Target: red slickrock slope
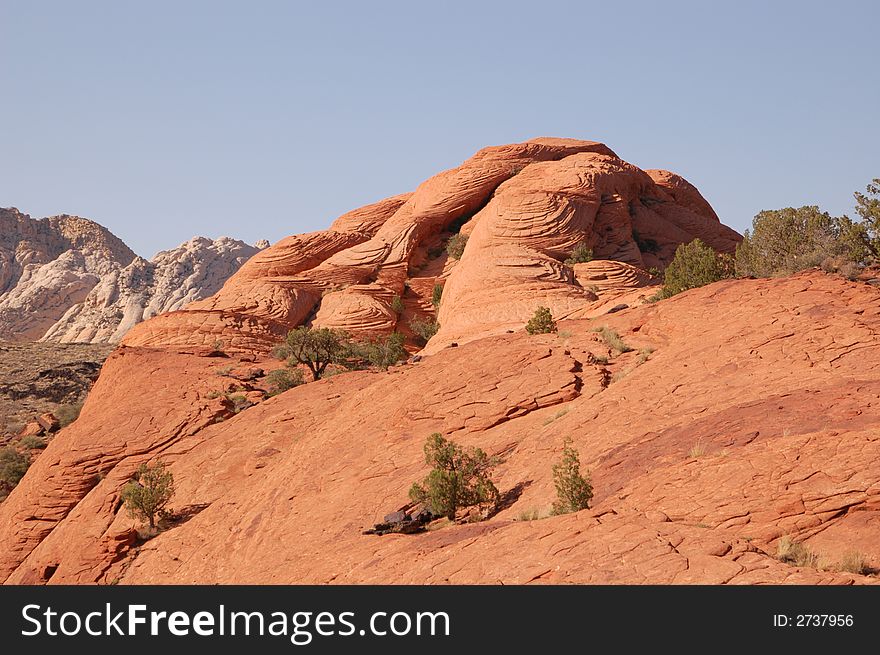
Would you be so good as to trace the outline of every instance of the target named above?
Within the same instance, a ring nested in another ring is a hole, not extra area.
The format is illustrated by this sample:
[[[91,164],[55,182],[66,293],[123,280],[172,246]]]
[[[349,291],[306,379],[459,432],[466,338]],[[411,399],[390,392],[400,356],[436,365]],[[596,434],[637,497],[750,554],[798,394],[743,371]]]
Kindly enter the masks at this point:
[[[301,386],[212,425],[217,409],[208,392],[222,383],[214,372],[226,361],[164,351],[125,347],[109,359],[79,421],[60,433],[0,510],[0,574],[10,582],[468,582],[869,582],[875,578],[831,571],[849,549],[860,550],[874,567],[880,565],[880,383],[874,374],[880,364],[880,291],[817,272],[780,280],[722,282],[667,300],[593,320],[562,321],[561,336],[513,334],[479,340],[386,372],[356,372]],[[360,531],[406,502],[408,486],[426,472],[420,447],[433,430],[504,456],[497,478],[501,491],[523,490],[513,504],[485,523],[449,527],[419,535],[365,536]],[[133,551],[133,521],[119,510],[119,488],[139,463],[160,456],[170,461],[178,485],[174,506],[192,517]],[[534,521],[517,521],[522,511],[546,511],[554,499],[551,468],[568,436],[593,474],[596,497],[591,510]],[[776,542],[783,534],[806,540],[820,555],[821,569],[798,568],[775,560]],[[608,367],[593,362],[609,349],[591,329],[600,324],[612,326],[635,351],[612,357]],[[655,350],[639,365],[642,347]]]
[[[880,336],[880,289],[814,271],[783,279],[724,281],[649,305],[643,301],[656,290],[646,268],[668,262],[676,245],[697,236],[721,250],[731,250],[738,236],[720,224],[708,204],[690,184],[669,172],[637,170],[597,143],[544,139],[482,151],[459,168],[432,178],[416,190],[345,215],[328,231],[290,238],[254,256],[213,298],[140,324],[106,363],[78,421],[60,432],[0,508],[0,579],[10,583],[582,583],[872,583],[877,577],[837,570],[848,551],[859,551],[872,569],[880,568]],[[438,332],[418,361],[388,370],[344,373],[261,400],[259,372],[278,366],[265,353],[284,330],[305,320],[367,334],[385,333],[416,315],[428,315],[435,283],[445,284]],[[407,503],[408,487],[426,473],[422,445],[433,431],[503,458],[494,477],[506,503],[486,522],[442,527],[419,535],[364,535],[361,531]],[[120,489],[141,461],[169,461],[176,480],[175,521],[157,537],[141,544],[132,519],[120,508]],[[568,436],[593,475],[593,507],[574,514],[546,517],[555,497],[551,470]],[[817,568],[794,567],[774,557],[784,535],[806,542],[820,558]],[[559,320],[559,334],[528,336],[522,326],[538,304],[550,306]],[[460,261],[437,254],[458,223],[470,238]],[[562,260],[583,240],[601,260],[567,267]],[[612,327],[633,350],[622,354],[612,351],[594,329]],[[234,388],[255,404],[234,415],[223,395]],[[403,318],[389,311],[394,294],[404,300]],[[205,356],[220,339],[230,357]]]

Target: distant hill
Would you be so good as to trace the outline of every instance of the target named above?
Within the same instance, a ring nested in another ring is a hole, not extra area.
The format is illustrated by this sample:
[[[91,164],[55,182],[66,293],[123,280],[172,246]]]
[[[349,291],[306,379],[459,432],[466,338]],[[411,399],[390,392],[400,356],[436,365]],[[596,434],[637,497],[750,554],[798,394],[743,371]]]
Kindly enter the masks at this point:
[[[130,327],[154,315],[180,308],[189,302],[211,296],[250,257],[269,244],[254,246],[224,236],[215,240],[196,237],[174,249],[161,252],[151,260],[142,259],[109,230],[88,219],[67,215],[34,219],[14,208],[0,209],[0,339],[16,342],[31,341],[109,343],[118,342]]]

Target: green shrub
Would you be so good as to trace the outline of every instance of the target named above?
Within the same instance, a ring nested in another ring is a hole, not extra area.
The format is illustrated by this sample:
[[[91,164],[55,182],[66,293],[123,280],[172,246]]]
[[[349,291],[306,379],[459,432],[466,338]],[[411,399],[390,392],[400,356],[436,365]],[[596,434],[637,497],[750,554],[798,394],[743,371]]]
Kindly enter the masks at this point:
[[[564,445],[562,459],[553,466],[553,477],[558,499],[553,505],[552,513],[556,515],[580,511],[588,508],[593,495],[589,471],[585,476],[581,474],[579,454],[571,445],[571,439],[566,439]]]
[[[57,408],[53,413],[59,421],[60,427],[65,427],[69,425],[77,419],[80,413],[84,403],[82,402],[72,403],[74,404],[63,405]]]
[[[580,242],[572,252],[569,258],[564,261],[565,264],[570,266],[581,263],[587,263],[593,260],[593,252],[586,242]]]
[[[162,513],[174,494],[174,482],[172,473],[168,471],[164,463],[160,461],[152,466],[141,464],[130,482],[125,485],[121,492],[121,498],[130,516],[147,522],[151,531],[156,528],[156,518]]]
[[[801,270],[822,265],[827,259],[837,259],[858,264],[864,263],[869,254],[864,224],[854,222],[846,217],[834,217],[815,206],[763,211],[755,216],[751,231],[747,230],[736,252],[736,274],[743,276],[766,277],[791,274]]]
[[[0,449],[0,491],[4,490],[8,493],[16,486],[25,474],[29,466],[29,458],[12,447],[4,447]]]
[[[446,250],[449,257],[459,260],[462,256],[468,240],[468,236],[459,233],[452,236],[447,243]]]
[[[274,369],[265,376],[270,387],[270,396],[274,396],[304,383],[304,378],[302,370],[298,367]]]
[[[440,326],[436,319],[424,319],[417,317],[415,317],[410,321],[409,326],[415,335],[417,335],[426,344],[438,331]]]
[[[428,507],[434,514],[454,520],[457,510],[461,508],[490,503],[495,507],[500,499],[500,494],[490,478],[491,471],[497,462],[479,448],[463,449],[453,441],[445,439],[440,433],[433,433],[424,444],[425,462],[433,468],[421,483],[414,483],[409,493],[411,499]]]
[[[856,212],[861,218],[863,227],[859,234],[872,258],[876,259],[880,258],[880,178],[875,178],[867,186],[865,195],[856,191],[854,195],[856,202]]]
[[[20,439],[19,442],[20,446],[29,450],[42,449],[47,447],[47,443],[46,440],[34,435],[29,435]]]
[[[606,326],[602,326],[594,330],[603,340],[608,346],[622,354],[633,350],[633,348],[626,344],[615,330]]]
[[[404,335],[394,331],[388,336],[371,340],[365,343],[355,344],[350,352],[355,359],[364,359],[372,365],[385,369],[403,359],[408,354],[404,347],[405,339]]]
[[[696,239],[688,244],[679,245],[672,261],[667,267],[664,274],[664,285],[658,295],[658,299],[671,297],[686,290],[703,286],[731,276],[731,265],[729,256],[721,255],[700,240]]]
[[[289,332],[284,342],[273,350],[273,354],[278,357],[288,359],[291,365],[302,364],[306,366],[312,374],[313,380],[318,380],[330,364],[344,364],[349,346],[348,334],[328,328],[311,328],[302,326],[294,329]]]
[[[390,305],[392,311],[399,315],[403,313],[405,309],[405,306],[400,296],[396,295],[392,298]]]
[[[440,306],[443,290],[443,286],[439,284],[435,284],[432,291],[432,303],[435,308],[437,308]]]
[[[557,331],[557,327],[552,317],[552,313],[548,307],[539,306],[532,317],[530,318],[525,327],[526,331],[532,335],[550,333]]]

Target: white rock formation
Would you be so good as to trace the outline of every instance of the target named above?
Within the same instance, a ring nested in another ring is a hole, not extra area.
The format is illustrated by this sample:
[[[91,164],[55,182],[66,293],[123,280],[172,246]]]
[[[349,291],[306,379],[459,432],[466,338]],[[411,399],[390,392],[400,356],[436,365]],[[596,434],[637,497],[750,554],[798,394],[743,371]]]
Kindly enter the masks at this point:
[[[225,236],[215,240],[196,237],[174,249],[161,252],[149,261],[137,256],[120,240],[103,227],[89,220],[71,216],[59,216],[35,220],[13,208],[0,210],[0,338],[11,341],[116,342],[135,324],[156,314],[179,309],[187,303],[212,295],[250,257],[268,244],[261,242],[256,247]]]

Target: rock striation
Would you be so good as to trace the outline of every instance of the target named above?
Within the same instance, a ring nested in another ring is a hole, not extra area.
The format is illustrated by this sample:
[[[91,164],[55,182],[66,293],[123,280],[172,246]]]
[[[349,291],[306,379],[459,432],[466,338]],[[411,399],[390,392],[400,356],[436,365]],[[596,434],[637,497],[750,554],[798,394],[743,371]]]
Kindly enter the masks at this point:
[[[692,185],[670,172],[637,169],[597,142],[539,139],[480,151],[459,167],[439,174],[415,190],[345,214],[324,231],[290,237],[255,255],[212,296],[134,326],[107,361],[77,420],[59,432],[0,508],[0,579],[9,584],[102,583],[425,583],[876,584],[880,560],[880,402],[880,289],[815,270],[779,279],[726,280],[655,303],[645,302],[659,282],[649,269],[668,264],[677,245],[697,237],[725,252],[738,242]],[[267,397],[269,373],[280,364],[266,354],[284,331],[302,323],[345,328],[356,336],[387,333],[417,318],[437,318],[442,327],[417,356],[399,367],[343,373]],[[500,459],[493,478],[504,499],[499,511],[483,522],[421,528],[406,493],[426,473],[423,442],[434,431]],[[160,459],[169,463],[177,487],[165,530],[145,543],[120,505],[120,490],[141,463]],[[549,515],[555,494],[552,469],[568,437],[591,475],[595,494],[590,509],[561,516]],[[551,307],[559,329],[555,334],[529,335],[522,328],[538,304]],[[782,561],[776,554],[783,537],[812,550],[811,563]],[[447,257],[444,246],[455,233],[469,236],[460,258]],[[565,261],[580,243],[592,248],[596,260],[569,265]],[[437,284],[444,287],[437,317],[430,299]]]
[[[77,421],[57,435],[0,509],[0,578],[10,583],[542,583],[874,583],[877,578],[838,569],[848,550],[859,550],[871,571],[880,565],[880,421],[870,409],[880,403],[880,389],[872,372],[880,365],[880,289],[815,272],[786,279],[725,281],[666,300],[617,312],[599,320],[560,320],[560,334],[529,336],[524,331],[483,338],[383,372],[353,372],[306,384],[231,415],[212,398],[229,383],[223,371],[253,364],[162,349],[122,347],[109,358]],[[422,444],[435,431],[504,459],[494,478],[508,505],[488,521],[408,535],[363,535],[389,512],[406,506],[408,487],[426,474]],[[160,458],[170,463],[177,487],[172,509],[184,518],[136,549],[128,539],[136,525],[119,506],[119,490],[141,462]],[[551,470],[569,436],[593,479],[595,494],[591,509],[558,517],[546,516],[555,497]],[[784,536],[803,541],[820,556],[817,567],[796,566],[776,559],[777,542]],[[609,325],[634,351],[613,355],[593,328]]]
[[[36,220],[12,208],[0,210],[0,338],[9,341],[35,341],[101,343],[116,343],[135,324],[157,314],[178,309],[188,303],[213,294],[249,258],[262,249],[227,237],[214,240],[196,237],[174,249],[161,252],[149,261],[137,256],[123,242],[97,223],[79,217],[63,215]]]
[[[254,257],[212,297],[137,327],[126,336],[127,345],[205,347],[220,339],[233,352],[264,352],[288,330],[306,321],[367,337],[407,330],[412,319],[434,320],[431,293],[436,283],[445,287],[438,317],[440,328],[425,352],[433,352],[446,345],[502,333],[525,322],[538,304],[548,305],[556,316],[584,309],[599,299],[564,261],[580,243],[592,249],[597,259],[620,261],[644,270],[669,263],[677,246],[698,237],[722,252],[732,252],[741,237],[722,223],[694,186],[679,176],[665,171],[644,171],[624,161],[602,143],[544,137],[517,144],[485,148],[459,166],[428,179],[412,193],[393,197],[343,215],[325,231],[290,237]],[[460,259],[450,259],[443,247],[457,232],[469,238]],[[391,306],[395,296],[401,299],[406,310],[398,314]]]

